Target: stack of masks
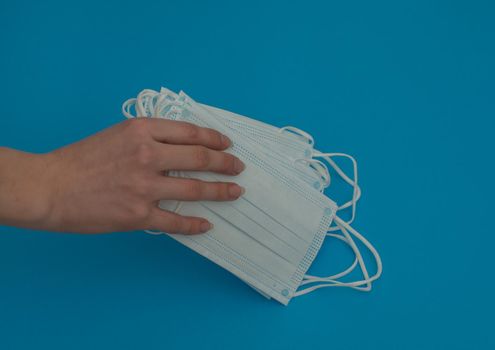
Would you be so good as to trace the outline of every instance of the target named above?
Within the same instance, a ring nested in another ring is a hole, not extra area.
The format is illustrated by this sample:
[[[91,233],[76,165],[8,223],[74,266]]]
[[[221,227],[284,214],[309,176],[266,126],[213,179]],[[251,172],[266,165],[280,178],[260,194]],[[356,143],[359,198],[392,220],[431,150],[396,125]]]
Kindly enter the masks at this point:
[[[149,117],[183,121],[214,129],[229,137],[233,144],[227,151],[242,160],[247,167],[234,181],[246,189],[245,194],[234,202],[178,202],[167,200],[160,201],[160,207],[182,215],[204,217],[214,225],[213,229],[202,235],[170,235],[171,237],[236,275],[267,298],[272,298],[286,305],[293,297],[305,294],[324,287],[348,287],[364,291],[371,291],[371,283],[380,277],[382,269],[380,257],[372,245],[360,234],[349,225],[355,219],[356,203],[362,195],[357,183],[357,166],[353,157],[340,153],[323,153],[315,149],[313,137],[301,130],[290,126],[280,128],[224,110],[198,103],[183,92],[177,94],[163,87],[160,92],[145,89],[135,98],[130,99],[123,104],[123,112],[126,117]],[[355,255],[355,260],[345,271],[331,276],[308,276],[307,271],[318,253],[326,236],[341,240],[349,245]],[[322,193],[330,185],[331,179],[327,164],[348,184],[353,187],[353,198],[340,206]],[[170,172],[171,176],[191,177],[206,181],[232,181],[231,177],[215,173],[203,172],[178,171]],[[369,249],[376,261],[376,274],[370,276],[354,239],[358,239]],[[352,161],[354,173],[351,179],[335,162],[336,157],[346,157]],[[363,278],[356,281],[341,281],[350,273],[359,265]],[[350,220],[344,221],[337,216],[338,212],[347,208],[352,211]]]

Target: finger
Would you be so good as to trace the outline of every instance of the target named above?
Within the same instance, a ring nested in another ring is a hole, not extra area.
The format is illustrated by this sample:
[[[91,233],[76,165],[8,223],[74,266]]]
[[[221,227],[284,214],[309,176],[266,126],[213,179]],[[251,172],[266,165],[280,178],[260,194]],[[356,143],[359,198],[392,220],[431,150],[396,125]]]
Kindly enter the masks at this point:
[[[196,234],[203,233],[209,231],[213,226],[209,221],[203,218],[196,217],[184,216],[160,209],[156,206],[151,212],[147,229],[151,230],[162,231],[167,233]]]
[[[161,170],[181,170],[208,171],[231,175],[237,175],[244,170],[245,166],[243,162],[236,157],[230,154],[224,152],[212,150],[203,146],[166,145],[159,150],[160,153],[158,158],[162,160],[159,165]]]
[[[226,182],[207,182],[196,179],[192,179],[168,177],[161,177],[160,179],[153,182],[152,188],[153,198],[154,200],[165,199],[188,201],[197,201],[201,200],[218,201],[230,201],[235,200],[244,194],[245,190],[244,188],[234,183]]]
[[[157,141],[171,144],[186,145],[201,145],[208,148],[218,150],[223,150],[227,148],[232,144],[228,137],[213,129],[200,127],[191,123],[179,121],[166,120],[157,118],[149,118],[150,128],[150,132],[153,138]]]

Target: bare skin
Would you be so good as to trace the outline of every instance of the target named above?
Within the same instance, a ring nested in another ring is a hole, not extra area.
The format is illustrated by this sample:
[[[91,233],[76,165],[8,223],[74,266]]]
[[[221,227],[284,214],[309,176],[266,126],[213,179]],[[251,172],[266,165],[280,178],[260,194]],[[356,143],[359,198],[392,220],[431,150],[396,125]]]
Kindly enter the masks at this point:
[[[223,151],[230,147],[231,141],[216,131],[181,122],[147,118],[139,118],[120,123],[78,142],[46,154],[33,154],[0,147],[0,224],[52,231],[87,233],[100,233],[148,229],[173,233],[194,234],[207,232],[212,226],[205,218],[187,217],[159,209],[156,205],[160,199],[195,201],[205,200],[226,201],[235,200],[243,194],[244,189],[233,182],[225,183],[211,183],[193,179],[184,179],[167,176],[167,170],[211,171],[234,176],[243,171],[244,165],[239,159]]]

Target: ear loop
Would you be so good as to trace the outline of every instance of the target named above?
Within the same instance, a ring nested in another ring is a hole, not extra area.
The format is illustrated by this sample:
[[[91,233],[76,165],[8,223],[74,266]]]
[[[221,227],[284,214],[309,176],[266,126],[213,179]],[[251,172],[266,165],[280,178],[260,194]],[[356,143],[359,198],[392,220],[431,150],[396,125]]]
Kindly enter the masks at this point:
[[[352,264],[345,270],[337,274],[329,276],[324,278],[329,280],[334,279],[342,278],[350,273],[354,270],[358,263],[358,259],[347,238],[341,235],[333,233],[327,233],[326,236],[335,238],[341,240],[349,246],[354,254],[354,260]],[[315,282],[315,280],[319,279],[322,277],[306,274],[303,280],[300,285],[304,285]]]
[[[132,98],[127,100],[122,104],[122,112],[125,117],[129,119],[135,118],[135,114],[134,116],[131,112],[131,108],[134,107],[135,107],[136,102],[136,98]]]
[[[164,109],[170,106],[175,106],[179,105],[174,96],[167,93],[158,93],[153,90],[146,89],[146,90],[141,91],[137,98],[131,98],[124,102],[122,106],[122,112],[125,117],[129,119],[139,117],[151,117],[160,118]],[[131,113],[132,106],[135,109],[136,115]]]
[[[319,160],[315,159],[298,158],[294,160],[294,163],[301,163],[309,166],[310,169],[316,172],[322,182],[319,186],[320,192],[323,192],[325,188],[329,187],[331,183],[331,177],[328,169],[325,163],[324,163]],[[318,181],[316,184],[318,185]]]
[[[145,89],[138,94],[137,98],[133,98],[129,99],[123,103],[122,108],[122,112],[126,118],[146,117],[152,115],[151,110],[153,109],[150,105],[150,96],[151,100],[158,94],[156,91]],[[136,115],[132,115],[131,111],[132,106],[135,109]]]
[[[177,101],[177,95],[174,94],[169,90],[165,88],[162,88],[159,94],[150,99],[150,108],[152,112],[152,116],[156,118],[165,118],[173,106],[179,106],[179,103]],[[162,114],[166,108],[167,109],[163,116]]]
[[[285,126],[279,129],[279,133],[284,133],[282,132],[287,131],[290,133],[294,134],[299,137],[312,146],[314,145],[314,140],[312,136],[308,133],[298,128],[291,126]]]
[[[352,210],[351,219],[346,222],[350,224],[355,220],[356,214],[356,205],[359,200],[361,196],[361,190],[358,184],[358,169],[356,160],[351,156],[347,154],[341,153],[324,153],[315,150],[314,157],[320,157],[326,160],[329,164],[346,183],[353,187],[353,195],[351,200],[338,207],[338,211],[345,209],[352,206]],[[348,177],[344,172],[335,162],[331,157],[344,157],[350,159],[353,165],[353,176],[354,180]],[[329,231],[336,231],[340,230],[338,227],[334,226],[329,228]]]
[[[370,291],[372,287],[371,283],[379,278],[382,273],[382,261],[377,251],[368,240],[344,221],[336,216],[335,219],[336,223],[345,237],[348,243],[356,254],[356,258],[363,273],[364,279],[352,282],[346,282],[338,281],[335,276],[341,277],[351,272],[355,266],[354,264],[341,273],[333,276],[326,277],[306,276],[301,285],[319,282],[323,282],[323,283],[302,289],[296,292],[293,296],[298,296],[306,294],[320,288],[333,287],[347,287],[362,291]],[[349,232],[364,244],[374,257],[376,263],[377,269],[376,273],[370,278],[362,256]],[[334,237],[333,234],[328,234]]]
[[[344,209],[352,205],[355,207],[355,203],[360,197],[361,193],[360,189],[357,185],[357,163],[353,157],[337,153],[323,153],[316,150],[315,157],[323,157],[347,183],[354,187],[353,199],[341,206],[340,206],[338,210]],[[338,234],[328,233],[326,235],[343,241],[353,250],[355,257],[354,262],[345,270],[335,275],[324,277],[327,280],[335,280],[343,277],[351,273],[357,265],[359,261],[358,257],[359,251],[356,255],[357,247],[354,249],[346,231],[347,236],[343,236]],[[331,158],[333,156],[344,156],[351,159],[353,161],[354,171],[354,181],[349,178],[343,171]],[[325,187],[329,186],[331,182],[331,177],[325,163],[315,159],[311,159],[317,161],[321,167],[315,170],[320,173],[322,178],[325,179]],[[320,281],[320,277],[310,275],[306,275],[301,285],[305,285],[310,283],[314,283]],[[328,232],[337,231],[339,230],[343,232],[339,226],[329,227]],[[366,268],[363,263],[361,267],[364,271],[365,276],[367,276]],[[354,215],[351,219],[351,222],[355,217],[355,211]],[[311,164],[316,168],[315,163]]]
[[[152,99],[159,94],[159,93],[153,90],[147,89],[145,89],[138,94],[136,101],[136,111],[138,112],[138,116],[143,117],[148,117],[152,116],[152,112],[150,108],[150,99]]]
[[[327,282],[331,284],[326,284],[326,286],[331,286],[348,287],[359,290],[366,291],[371,290],[371,286],[369,282],[365,282],[369,279],[369,275],[365,264],[361,254],[359,250],[354,241],[350,235],[347,230],[339,226],[344,237],[345,241],[352,249],[359,264],[365,280],[360,281],[356,281],[360,284],[353,285],[354,282],[347,282],[337,281],[333,276],[327,277],[323,277],[313,276],[309,275],[305,277],[301,285],[304,285],[317,282]],[[324,285],[320,283],[320,285],[309,287],[301,291],[300,295],[305,294],[322,287]],[[348,268],[343,272],[336,275],[341,275],[345,273],[344,276],[353,271],[354,267],[352,270]],[[368,285],[365,288],[360,286],[365,283]]]
[[[171,105],[167,103],[166,102],[166,96],[160,93],[156,96],[150,100],[150,106],[152,113],[152,117],[157,118],[163,118],[162,114],[165,108]]]
[[[124,102],[122,106],[122,112],[125,117],[131,119],[141,117],[145,117],[149,116],[149,110],[153,110],[149,106],[149,102],[147,98],[144,102],[142,98],[138,100],[137,98],[131,98]],[[131,111],[132,107],[134,107],[136,116]]]

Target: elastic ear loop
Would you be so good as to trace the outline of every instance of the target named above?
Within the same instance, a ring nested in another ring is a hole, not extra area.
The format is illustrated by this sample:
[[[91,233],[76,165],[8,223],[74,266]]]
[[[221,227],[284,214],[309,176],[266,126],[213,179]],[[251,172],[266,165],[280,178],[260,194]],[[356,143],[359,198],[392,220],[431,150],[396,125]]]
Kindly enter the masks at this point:
[[[145,103],[146,108],[150,117],[158,117],[156,114],[156,108],[158,105],[158,100],[161,99],[162,96],[159,94],[156,95],[151,97],[147,97]]]
[[[309,278],[303,281],[302,285],[317,282],[328,282],[309,287],[296,292],[293,296],[298,296],[306,294],[320,288],[333,287],[347,287],[362,291],[371,291],[371,283],[379,278],[382,273],[382,262],[378,252],[366,238],[365,238],[344,221],[337,217],[335,217],[335,221],[348,241],[353,250],[354,250],[363,274],[364,278],[363,280],[351,282],[343,282],[330,278]],[[376,263],[377,269],[376,273],[370,278],[369,275],[360,252],[348,231],[349,231],[364,244],[374,257]],[[361,286],[366,285],[366,288]]]
[[[165,107],[170,104],[177,105],[173,100],[165,101],[166,99],[163,94],[153,94],[151,90],[144,90],[145,93],[140,93],[139,102],[137,98],[132,98],[125,101],[122,105],[122,112],[125,117],[129,119],[135,118],[139,116],[147,116],[149,113],[146,111],[150,111],[152,117],[160,117],[160,114]],[[132,106],[135,109],[136,115],[131,112]]]
[[[137,117],[146,117],[147,115],[145,107],[141,98],[138,95],[138,99],[137,97],[135,107],[137,113]]]
[[[328,168],[325,163],[319,160],[315,159],[298,158],[294,160],[294,163],[298,163],[297,162],[309,165],[312,170],[317,173],[317,174],[323,181],[323,186],[320,191],[321,193],[326,188],[330,186],[331,182],[331,177]]]
[[[291,126],[285,126],[277,130],[281,133],[283,133],[285,131],[289,131],[306,140],[311,146],[314,145],[314,138],[308,133],[298,128]]]
[[[135,114],[134,116],[131,112],[131,108],[136,105],[136,98],[132,98],[127,100],[122,104],[122,112],[125,117],[129,119],[135,118]]]
[[[145,117],[150,116],[151,112],[151,111],[148,110],[148,102],[150,97],[152,98],[158,94],[158,92],[148,89],[146,89],[141,91],[138,95],[136,99],[136,110],[139,117]]]
[[[330,165],[344,181],[353,187],[353,195],[351,200],[338,207],[338,211],[345,209],[352,206],[352,210],[351,219],[347,221],[348,224],[352,223],[356,216],[356,205],[359,200],[361,196],[361,190],[358,184],[358,169],[356,160],[351,156],[347,154],[341,153],[324,153],[317,151],[313,157],[320,157],[326,160]],[[350,179],[339,166],[335,163],[331,157],[344,157],[349,159],[352,161],[353,165],[354,180]],[[329,229],[329,231],[338,231],[339,227],[334,226]]]
[[[352,249],[359,264],[364,277],[363,281],[351,282],[346,282],[338,281],[334,278],[330,277],[306,276],[301,285],[318,282],[328,282],[328,284],[322,284],[306,288],[300,291],[300,295],[308,293],[324,286],[329,286],[348,287],[359,290],[366,291],[371,290],[371,284],[366,281],[370,278],[365,264],[361,254],[359,250],[354,241],[350,235],[347,230],[340,226],[341,231],[345,237],[346,241]],[[365,287],[361,287],[361,285],[366,283],[368,285]],[[348,268],[345,272],[347,272]]]
[[[354,270],[358,263],[358,259],[347,238],[341,235],[332,233],[327,233],[326,236],[335,238],[340,240],[347,244],[351,249],[354,254],[354,260],[352,264],[345,270],[337,274],[325,277],[324,278],[329,280],[332,279],[337,279],[345,276],[352,272]],[[302,282],[301,281],[301,285],[304,285],[316,282],[313,280],[321,279],[322,277],[306,274]]]
[[[355,214],[355,204],[359,199],[361,195],[361,191],[358,185],[358,169],[356,160],[351,156],[347,154],[341,153],[322,153],[317,151],[314,156],[316,157],[320,157],[326,160],[330,165],[338,174],[344,181],[353,187],[353,198],[338,208],[341,210],[353,205],[353,216],[351,222],[354,220]],[[350,179],[344,172],[335,162],[331,157],[344,157],[349,159],[352,161],[353,165],[354,180]]]
[[[166,97],[160,93],[160,94],[155,97],[151,102],[152,104],[152,109],[151,107],[152,112],[152,116],[155,118],[159,118],[161,117],[161,113],[162,111],[167,105],[168,104],[164,103]]]
[[[169,105],[176,105],[173,96],[167,95],[169,94],[159,93],[153,90],[145,89],[139,93],[136,99],[134,99],[135,108],[137,112],[138,116],[155,117],[160,117],[160,114],[165,107]]]
[[[150,104],[151,104],[150,108],[152,112],[152,116],[156,118],[162,117],[161,113],[162,113],[165,108],[172,105],[179,105],[176,101],[176,97],[171,95],[170,90],[163,88],[162,89],[159,94],[150,99]]]

